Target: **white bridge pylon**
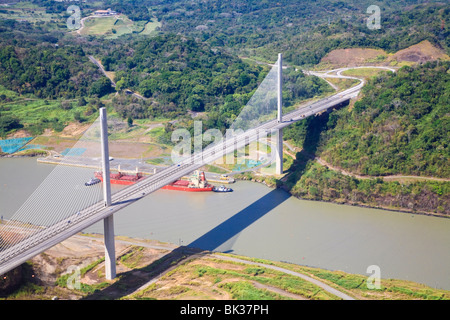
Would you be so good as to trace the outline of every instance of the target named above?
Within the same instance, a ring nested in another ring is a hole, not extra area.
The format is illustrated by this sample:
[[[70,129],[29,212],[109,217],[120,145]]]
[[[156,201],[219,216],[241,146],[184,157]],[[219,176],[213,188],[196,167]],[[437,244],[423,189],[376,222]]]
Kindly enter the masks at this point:
[[[283,120],[282,111],[282,55],[283,54],[279,53],[278,58],[278,73],[277,100],[278,104],[277,105],[277,119],[280,124]],[[283,174],[283,133],[282,128],[277,130],[276,135],[276,174]]]
[[[107,120],[107,115],[106,108],[100,108],[101,141],[102,153],[102,161],[103,189],[104,203],[105,207],[110,207],[112,202],[111,197],[111,190],[109,156],[108,131]],[[105,257],[105,275],[106,279],[111,280],[116,277],[115,250],[114,227],[113,213],[109,216],[104,218],[104,235]]]

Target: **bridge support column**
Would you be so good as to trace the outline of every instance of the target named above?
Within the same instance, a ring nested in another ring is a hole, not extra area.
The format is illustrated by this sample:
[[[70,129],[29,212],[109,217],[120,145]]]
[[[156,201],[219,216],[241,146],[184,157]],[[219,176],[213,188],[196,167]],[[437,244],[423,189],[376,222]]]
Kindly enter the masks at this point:
[[[276,132],[276,174],[283,174],[283,138],[282,129],[278,129]],[[282,55],[280,52],[278,55],[278,74],[277,103],[278,115],[277,119],[280,124],[282,121]]]
[[[105,206],[111,206],[111,193],[110,176],[109,153],[108,138],[107,119],[106,108],[102,107],[104,108],[100,108],[100,115],[101,137],[102,159],[103,190],[104,198],[104,202]]]
[[[282,55],[280,52],[278,55],[278,70],[277,89],[277,106],[278,112],[277,119],[280,124],[282,121]]]
[[[111,205],[111,194],[110,177],[109,154],[107,120],[106,108],[100,108],[101,139],[102,153],[102,161],[103,183],[104,203],[107,208]],[[114,225],[113,214],[104,219],[104,234],[105,256],[105,273],[106,279],[111,280],[116,277],[115,251],[114,232]]]
[[[111,280],[116,277],[116,259],[115,252],[114,229],[114,225],[113,214],[104,219],[104,234],[105,256],[105,275],[106,279]]]
[[[282,129],[277,129],[279,130],[275,130],[275,144],[276,152],[275,150],[276,164],[276,174],[282,174],[283,172],[283,134]]]

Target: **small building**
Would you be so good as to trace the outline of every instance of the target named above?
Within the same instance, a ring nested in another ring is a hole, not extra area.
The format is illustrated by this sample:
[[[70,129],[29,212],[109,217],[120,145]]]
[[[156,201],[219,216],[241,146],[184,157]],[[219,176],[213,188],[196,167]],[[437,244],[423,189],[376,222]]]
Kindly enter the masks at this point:
[[[113,12],[110,8],[106,10],[98,10],[94,12],[94,15],[105,16],[115,15],[118,13],[114,11]]]

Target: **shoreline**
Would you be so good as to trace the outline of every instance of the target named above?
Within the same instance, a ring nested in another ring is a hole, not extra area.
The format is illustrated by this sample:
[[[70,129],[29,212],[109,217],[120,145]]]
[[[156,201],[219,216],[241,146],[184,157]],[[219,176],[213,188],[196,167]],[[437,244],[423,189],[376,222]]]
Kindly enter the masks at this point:
[[[400,208],[393,208],[381,206],[374,206],[363,203],[341,202],[330,200],[318,200],[302,198],[295,195],[290,192],[284,185],[278,186],[266,183],[265,179],[259,179],[255,177],[253,172],[250,174],[252,175],[250,179],[244,177],[234,178],[236,182],[239,181],[247,181],[264,184],[266,186],[273,189],[280,188],[289,193],[289,195],[301,200],[313,201],[318,202],[331,203],[339,205],[345,205],[364,208],[375,209],[404,213],[422,215],[435,217],[442,218],[450,218],[450,215],[441,214],[432,212],[422,211],[414,211],[406,209]],[[0,158],[37,158],[43,155],[38,154],[26,155],[6,154],[0,154]],[[43,160],[37,159],[37,162],[45,164],[59,165],[61,161],[55,160],[45,160],[45,158],[41,158]],[[88,165],[84,165],[64,163],[64,165],[70,165],[89,168],[95,168]],[[220,183],[227,183],[224,181],[212,181],[210,182]],[[52,154],[50,152],[46,151],[48,156]],[[146,174],[152,174],[155,172],[151,173],[143,172]]]
[[[232,296],[227,294],[217,283],[231,283],[244,280],[257,288],[264,288],[295,300],[317,299],[316,293],[310,295],[305,292],[292,292],[282,284],[266,285],[258,285],[257,279],[263,277],[273,278],[269,270],[282,273],[287,277],[295,277],[319,288],[328,295],[321,299],[356,300],[386,299],[386,294],[391,299],[416,299],[415,293],[420,294],[426,289],[426,294],[448,299],[448,289],[430,287],[430,285],[412,280],[393,278],[381,278],[382,290],[369,291],[356,287],[347,287],[345,283],[368,281],[367,275],[336,270],[290,262],[256,258],[249,256],[198,249],[154,240],[120,236],[116,236],[117,252],[116,258],[119,277],[106,281],[104,277],[104,261],[102,261],[104,241],[102,235],[94,233],[79,233],[30,260],[34,277],[30,282],[37,284],[44,288],[42,292],[29,292],[27,299],[80,300],[120,299],[133,300],[146,297],[162,300],[198,297],[199,292],[206,299],[235,300]],[[85,286],[92,288],[91,292],[85,292],[69,287],[70,274],[74,268],[83,272],[78,281]],[[263,272],[249,276],[248,268],[260,268]],[[405,294],[391,288],[406,287],[411,293]],[[221,271],[225,278],[211,277],[216,269]],[[16,300],[13,287],[10,298],[7,294],[2,298]],[[186,283],[186,272],[196,279]],[[190,288],[190,292],[177,290],[181,287]],[[337,277],[345,284],[331,280]],[[200,274],[198,270],[207,270]]]
[[[380,206],[373,206],[361,203],[342,202],[338,202],[330,200],[318,200],[302,198],[292,194],[291,192],[286,189],[284,185],[279,186],[268,184],[263,180],[255,179],[255,177],[248,179],[243,178],[234,178],[238,181],[248,181],[256,183],[260,183],[270,188],[275,189],[279,188],[284,190],[286,192],[291,196],[297,199],[301,200],[319,202],[330,203],[338,205],[341,205],[357,207],[372,209],[377,209],[387,211],[397,212],[409,214],[413,214],[429,216],[440,218],[450,218],[450,215],[441,214],[429,212],[421,211],[413,211],[405,209],[403,210],[399,208],[392,208]]]
[[[246,271],[243,277],[235,272],[257,267],[265,270],[259,274],[252,274],[256,277],[271,277],[269,270],[282,273],[287,277],[295,276],[332,295],[324,299],[357,300],[386,299],[386,294],[392,299],[416,299],[415,292],[419,293],[426,289],[428,295],[432,292],[434,296],[448,299],[449,289],[433,288],[428,284],[412,280],[393,278],[381,278],[382,286],[381,290],[372,291],[362,290],[358,287],[347,287],[345,281],[356,282],[369,281],[366,275],[284,261],[257,258],[239,254],[218,252],[187,247],[152,239],[146,239],[123,236],[116,236],[117,252],[116,256],[118,275],[124,275],[105,282],[102,257],[104,253],[104,240],[102,234],[92,233],[77,233],[63,242],[45,251],[43,256],[39,255],[30,260],[33,270],[39,283],[45,290],[41,293],[30,293],[27,299],[89,300],[106,299],[136,299],[147,296],[160,300],[198,297],[196,291],[209,294],[203,299],[235,300],[229,295],[224,295],[223,287],[217,286],[217,277],[210,278],[209,282],[200,282],[208,277],[208,272],[199,274],[199,266],[204,270],[221,270],[223,275],[228,275],[229,280],[222,279],[218,282],[248,281],[254,286],[261,288]],[[74,267],[84,271],[78,282],[97,290],[88,293],[69,288],[68,276]],[[315,299],[315,294],[311,296],[299,293],[293,295],[284,285],[263,286],[261,287],[277,292],[283,296],[292,297],[296,300]],[[406,287],[412,292],[406,295],[391,288]],[[186,282],[186,271],[195,278],[194,282]],[[185,291],[174,290],[181,287],[192,289],[185,297]],[[343,279],[345,284],[336,282]],[[340,280],[331,280],[337,276]],[[165,287],[175,289],[167,291]],[[222,272],[230,269],[230,273]],[[217,296],[217,291],[223,292]],[[216,290],[206,289],[212,287]],[[153,291],[150,286],[154,286]]]

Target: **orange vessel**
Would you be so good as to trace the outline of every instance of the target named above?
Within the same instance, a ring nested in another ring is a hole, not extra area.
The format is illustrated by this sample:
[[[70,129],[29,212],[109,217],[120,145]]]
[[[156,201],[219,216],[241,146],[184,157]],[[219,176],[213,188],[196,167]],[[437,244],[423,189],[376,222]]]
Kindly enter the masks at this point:
[[[204,172],[195,171],[194,175],[188,180],[177,180],[161,188],[163,189],[170,190],[175,190],[191,192],[202,192],[213,191],[214,187],[207,182],[205,176]]]

